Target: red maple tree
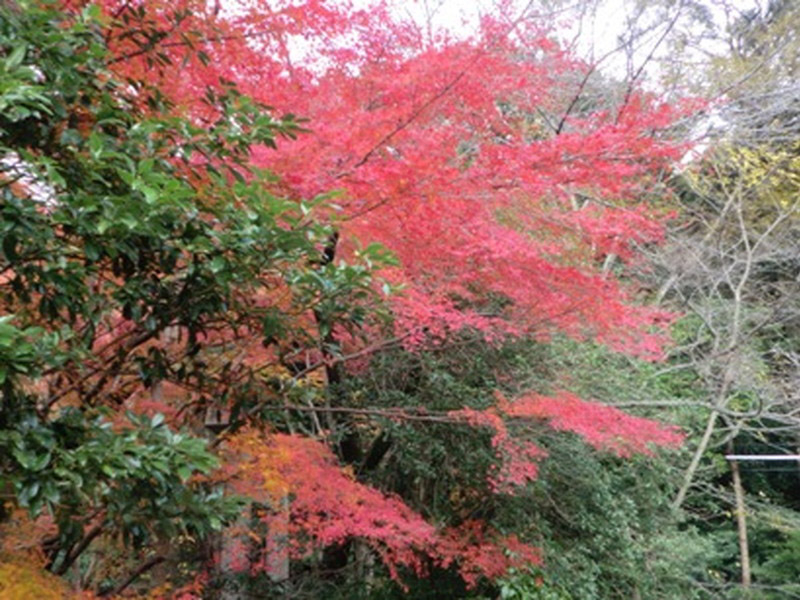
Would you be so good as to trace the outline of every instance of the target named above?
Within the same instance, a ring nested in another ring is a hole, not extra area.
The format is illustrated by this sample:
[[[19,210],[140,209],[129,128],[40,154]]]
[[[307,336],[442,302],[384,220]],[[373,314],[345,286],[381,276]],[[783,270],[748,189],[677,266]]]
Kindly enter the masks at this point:
[[[557,332],[649,359],[659,358],[671,316],[635,302],[637,290],[600,268],[610,254],[622,261],[635,259],[635,245],[657,242],[663,234],[656,213],[635,198],[681,150],[662,133],[679,112],[645,93],[631,93],[623,106],[571,113],[575,101],[562,90],[563,75],[589,69],[557,45],[538,21],[505,6],[498,17],[484,17],[474,34],[431,33],[397,17],[384,2],[360,11],[344,2],[304,1],[210,4],[206,2],[147,0],[145,10],[114,0],[103,6],[110,22],[107,37],[116,57],[110,66],[121,76],[151,80],[173,104],[173,109],[203,124],[217,118],[197,99],[231,81],[244,93],[273,107],[276,113],[294,113],[308,119],[306,132],[273,148],[253,148],[252,163],[276,175],[274,189],[291,198],[319,198],[310,217],[333,223],[338,234],[328,242],[329,261],[349,261],[364,254],[364,247],[376,241],[396,255],[397,264],[382,266],[379,277],[401,290],[390,297],[394,331],[390,334],[376,327],[348,341],[352,355],[361,358],[393,336],[414,352],[465,329],[481,332],[492,343],[517,335],[543,340]],[[275,432],[234,438],[233,445],[244,444],[254,459],[241,469],[268,491],[292,495],[290,530],[302,555],[303,541],[324,546],[357,537],[367,540],[394,574],[400,565],[422,570],[418,553],[427,554],[444,567],[456,562],[466,582],[502,575],[508,567],[537,559],[536,551],[473,521],[439,532],[395,498],[358,483],[320,441]],[[536,462],[546,454],[532,442],[508,433],[507,420],[547,421],[553,429],[577,432],[592,445],[622,456],[680,443],[680,435],[656,424],[563,393],[548,397],[527,395],[481,411],[465,409],[444,416],[455,423],[489,428],[501,465],[491,476],[494,491],[504,494],[536,477]],[[319,331],[313,364],[320,370],[345,359],[331,355],[319,340],[344,333]],[[258,362],[263,354],[254,331],[247,360]],[[137,39],[136,26],[145,24],[160,35]],[[314,317],[306,313],[304,327],[315,327]],[[504,547],[519,559],[508,559]],[[390,418],[408,416],[397,410]]]

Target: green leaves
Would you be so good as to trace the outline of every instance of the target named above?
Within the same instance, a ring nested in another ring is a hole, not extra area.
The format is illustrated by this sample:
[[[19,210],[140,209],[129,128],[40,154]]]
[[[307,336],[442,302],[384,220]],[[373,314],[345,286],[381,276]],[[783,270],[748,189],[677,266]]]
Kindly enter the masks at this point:
[[[118,431],[102,418],[88,419],[73,409],[48,424],[31,414],[21,415],[16,426],[0,430],[0,452],[4,457],[0,485],[12,483],[19,503],[36,515],[46,508],[61,523],[74,518],[91,507],[102,508],[109,523],[116,523],[125,540],[139,546],[152,534],[172,535],[178,532],[208,533],[236,516],[240,501],[235,498],[226,498],[210,484],[189,481],[195,475],[207,475],[219,464],[203,441],[185,433],[176,433],[166,426],[164,416],[158,413],[151,418],[128,415],[129,426]],[[65,525],[60,532],[66,544],[73,533]]]
[[[23,41],[17,41],[4,56],[0,57],[0,112],[4,119],[12,123],[22,121],[30,117],[39,117],[53,114],[51,101],[45,92],[45,87],[39,84],[43,74],[34,66],[24,64],[28,53],[29,45]]]
[[[0,2],[0,299],[8,315],[0,316],[0,490],[33,516],[51,514],[59,532],[47,550],[53,572],[64,572],[90,544],[144,549],[156,539],[203,541],[238,516],[244,503],[212,480],[219,463],[198,432],[195,404],[211,401],[228,406],[233,422],[263,417],[251,409],[276,393],[268,378],[287,342],[317,348],[323,335],[325,351],[332,356],[342,352],[330,334],[342,326],[353,332],[381,318],[381,298],[372,279],[375,269],[394,263],[392,255],[379,245],[371,244],[347,261],[331,259],[337,235],[327,216],[331,195],[299,199],[281,197],[275,175],[250,167],[253,146],[275,147],[278,140],[299,135],[303,121],[290,114],[279,116],[226,81],[211,85],[202,99],[204,119],[178,116],[160,92],[145,81],[114,77],[99,8],[88,6],[79,15],[37,7],[12,12]],[[148,51],[165,37],[165,27],[139,6],[122,8],[114,42],[143,50],[154,69],[169,63],[169,56]],[[155,391],[162,385],[188,391],[183,399],[163,401]],[[257,346],[251,362],[230,359],[242,339],[247,352]],[[180,414],[191,427],[178,431],[170,415]],[[316,395],[319,390],[298,384],[290,393]],[[197,39],[195,31],[178,34],[189,49]],[[164,12],[178,26],[189,14]],[[123,412],[136,404],[147,416]]]
[[[256,368],[231,373],[224,346],[244,332],[267,345],[295,334],[301,340],[308,323],[297,317],[317,310],[323,334],[340,323],[355,327],[365,322],[377,298],[372,285],[372,269],[392,259],[380,246],[368,246],[353,264],[325,261],[326,243],[334,234],[333,227],[315,222],[327,195],[304,201],[277,196],[274,175],[249,167],[252,146],[274,147],[279,138],[291,138],[303,131],[294,115],[274,116],[270,108],[240,93],[229,81],[209,88],[203,100],[210,119],[204,128],[194,119],[177,117],[158,91],[144,81],[118,80],[107,69],[109,58],[96,6],[72,15],[40,7],[11,12],[0,3],[0,298],[10,315],[0,316],[0,490],[13,491],[14,503],[36,516],[48,512],[59,527],[50,557],[56,572],[69,566],[88,529],[99,524],[109,538],[139,549],[157,537],[188,536],[199,541],[237,516],[243,503],[208,479],[219,463],[195,430],[174,431],[160,411],[148,416],[121,413],[132,398],[149,397],[150,388],[169,381],[193,390],[216,390],[238,415],[266,392]],[[119,16],[140,28],[130,41],[146,48],[164,35],[142,9],[127,8]],[[154,57],[153,66],[163,65],[168,56]]]
[[[17,375],[35,375],[41,362],[44,353],[50,350],[56,339],[54,336],[47,336],[41,328],[31,327],[21,330],[12,323],[13,315],[0,316],[0,386],[13,379]]]

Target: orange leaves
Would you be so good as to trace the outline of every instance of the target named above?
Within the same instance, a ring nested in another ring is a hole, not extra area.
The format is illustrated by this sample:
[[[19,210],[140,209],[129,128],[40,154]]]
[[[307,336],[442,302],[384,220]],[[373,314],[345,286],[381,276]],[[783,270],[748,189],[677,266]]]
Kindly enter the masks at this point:
[[[35,598],[39,600],[89,600],[96,596],[87,592],[81,593],[70,590],[66,582],[47,572],[39,565],[19,558],[0,555],[0,598],[7,599],[18,599]]]
[[[541,562],[537,549],[522,542],[515,536],[504,536],[479,521],[466,521],[457,527],[438,531],[399,499],[358,482],[349,468],[342,468],[329,448],[321,442],[306,437],[277,433],[263,435],[247,431],[231,439],[229,463],[237,463],[233,487],[267,506],[260,516],[270,531],[284,531],[288,536],[288,549],[294,557],[307,556],[316,549],[341,544],[351,539],[362,539],[380,556],[393,578],[397,578],[401,566],[422,574],[428,564],[457,568],[467,585],[474,586],[481,577],[496,579],[511,569]],[[625,457],[635,453],[652,454],[652,446],[675,447],[684,439],[677,431],[649,420],[631,416],[613,408],[581,400],[566,392],[553,397],[530,395],[510,401],[498,395],[497,405],[484,411],[465,409],[448,413],[451,419],[477,427],[487,427],[492,433],[492,445],[498,456],[497,469],[489,474],[491,486],[496,493],[511,494],[537,477],[537,463],[548,454],[530,440],[532,427],[547,422],[552,429],[577,433],[594,447]],[[267,556],[262,564],[270,563]]]
[[[43,541],[54,534],[57,530],[52,518],[45,515],[34,520],[29,515],[27,511],[17,508],[12,513],[0,526],[0,556],[13,556],[19,559],[23,559],[28,566],[43,568],[46,562],[42,547]],[[0,598],[4,597],[0,593]]]

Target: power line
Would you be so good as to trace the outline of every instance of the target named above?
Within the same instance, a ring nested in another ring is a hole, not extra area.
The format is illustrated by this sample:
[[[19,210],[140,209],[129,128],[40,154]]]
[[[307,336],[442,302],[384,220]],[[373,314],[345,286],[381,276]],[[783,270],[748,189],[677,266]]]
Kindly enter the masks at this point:
[[[800,461],[800,455],[793,455],[725,455],[725,459],[729,461]]]

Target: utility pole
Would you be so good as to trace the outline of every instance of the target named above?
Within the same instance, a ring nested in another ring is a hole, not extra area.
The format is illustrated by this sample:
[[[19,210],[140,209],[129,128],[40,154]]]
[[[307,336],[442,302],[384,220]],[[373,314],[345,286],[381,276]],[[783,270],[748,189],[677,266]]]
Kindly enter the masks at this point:
[[[740,552],[741,576],[742,587],[746,590],[750,588],[752,581],[750,562],[744,493],[739,466],[739,461],[726,457],[730,461],[735,499],[735,511],[737,526],[738,540]],[[729,451],[732,451],[732,441],[729,444]]]
[[[739,465],[740,462],[746,462],[765,461],[769,462],[780,461],[800,461],[800,455],[737,455],[732,453],[732,443],[728,444],[729,453],[724,458],[730,462],[732,475],[735,500],[735,511],[740,555],[742,587],[746,590],[750,588],[752,580],[749,551],[744,492]]]

